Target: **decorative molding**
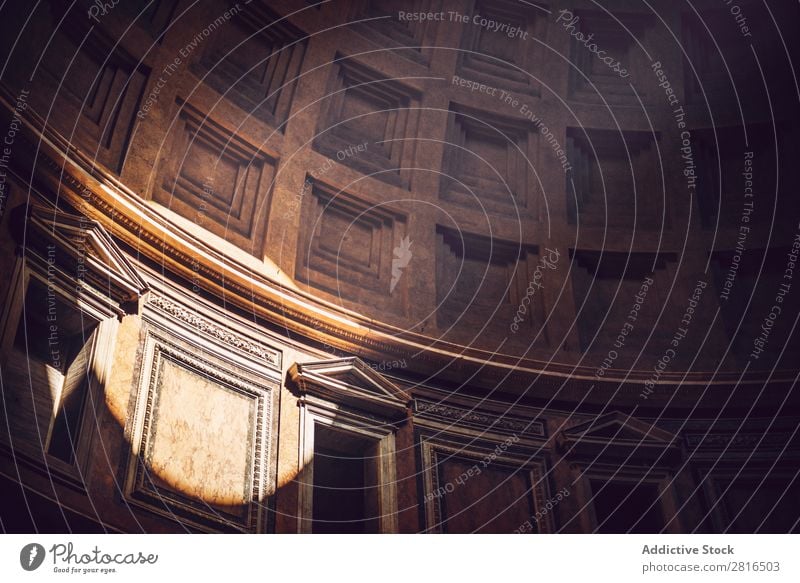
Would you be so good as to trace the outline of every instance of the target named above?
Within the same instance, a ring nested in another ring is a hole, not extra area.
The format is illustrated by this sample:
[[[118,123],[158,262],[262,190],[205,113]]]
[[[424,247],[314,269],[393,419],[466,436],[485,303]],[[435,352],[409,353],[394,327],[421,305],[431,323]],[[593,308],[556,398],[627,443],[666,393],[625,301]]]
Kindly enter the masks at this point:
[[[474,427],[485,431],[534,437],[546,438],[545,425],[542,421],[528,421],[524,419],[503,414],[499,415],[444,404],[437,402],[420,399],[414,399],[413,403],[415,424],[420,420],[430,419],[460,426]]]
[[[666,430],[618,411],[615,411],[561,431],[557,437],[557,442],[561,450],[572,456],[586,456],[594,459],[598,456],[611,458],[636,459],[659,459],[661,464],[670,464],[680,457],[680,442],[676,435]]]
[[[793,437],[793,433],[738,433],[734,434],[708,433],[706,434],[688,434],[684,436],[688,447],[693,448],[720,450],[732,450],[745,449],[751,452],[755,447],[782,451],[784,446],[790,443]]]
[[[716,463],[737,460],[737,464],[742,460],[774,460],[776,456],[788,460],[800,459],[800,436],[794,431],[798,424],[798,419],[787,418],[767,420],[763,423],[742,423],[739,419],[728,422],[711,422],[705,426],[693,426],[684,428],[683,437],[687,447],[691,452],[692,460],[712,461]]]
[[[147,304],[153,306],[185,323],[199,331],[229,346],[255,356],[277,369],[280,370],[282,365],[282,355],[280,351],[263,346],[214,323],[204,318],[182,306],[160,295],[150,293]]]
[[[439,469],[442,462],[439,456],[472,462],[483,472],[495,465],[498,469],[518,472],[524,469],[528,483],[530,512],[529,520],[539,512],[541,517],[536,523],[540,533],[555,532],[553,512],[541,512],[549,498],[549,487],[546,477],[546,464],[540,449],[520,448],[514,445],[500,449],[499,444],[484,440],[466,439],[462,436],[438,432],[434,435],[422,430],[418,435],[422,461],[421,484],[422,489],[421,497],[425,521],[425,533],[442,533],[444,524],[447,519],[443,498],[458,493],[469,496],[469,476],[464,483],[453,484],[450,489],[447,484],[442,484],[439,474]],[[509,527],[509,532],[520,528],[524,522]]]
[[[125,495],[127,499],[156,513],[172,518],[178,516],[204,530],[221,531],[264,532],[269,530],[272,519],[269,512],[275,487],[275,449],[272,443],[276,420],[274,411],[277,394],[277,386],[229,372],[223,363],[209,358],[201,358],[156,332],[148,331],[145,341],[143,357],[140,364],[139,388],[135,409],[126,430],[130,437],[131,446],[125,482]],[[196,499],[168,484],[157,485],[160,476],[150,476],[150,469],[146,466],[158,413],[156,404],[161,386],[164,365],[166,361],[188,372],[205,378],[219,388],[252,401],[254,409],[248,432],[247,476],[242,477],[246,488],[243,507],[239,513],[222,510],[215,511],[208,502]]]
[[[48,270],[59,270],[67,280],[66,287],[74,288],[76,279],[80,288],[87,294],[114,304],[114,309],[120,314],[135,310],[138,300],[149,290],[145,280],[108,233],[99,223],[83,215],[70,214],[54,208],[49,208],[36,204],[31,204],[26,207],[20,206],[12,210],[12,234],[19,245],[24,245],[29,259],[47,263]]]
[[[675,434],[681,433],[685,434],[726,433],[735,434],[739,432],[766,435],[774,432],[791,434],[800,423],[800,418],[794,417],[748,417],[744,418],[688,419],[666,419],[648,420],[655,424]]]
[[[399,421],[405,419],[411,399],[409,395],[356,357],[307,363],[294,363],[288,373],[296,391],[300,396],[311,395],[331,402],[336,405],[347,405],[373,414],[388,420]]]

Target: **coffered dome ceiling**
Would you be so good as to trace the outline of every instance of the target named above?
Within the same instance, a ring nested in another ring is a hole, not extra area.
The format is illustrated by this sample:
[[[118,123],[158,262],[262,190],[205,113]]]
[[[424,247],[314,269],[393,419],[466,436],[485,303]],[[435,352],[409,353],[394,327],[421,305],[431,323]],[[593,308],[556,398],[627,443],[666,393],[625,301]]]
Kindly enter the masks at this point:
[[[790,80],[791,70],[783,64],[798,42],[762,34],[752,40],[759,60],[747,59],[726,11],[701,3],[702,21],[692,10],[664,7],[682,38],[663,35],[658,14],[631,7],[619,19],[595,5],[563,11],[551,6],[508,1],[418,2],[406,13],[402,3],[367,0],[309,5],[301,2],[181,3],[171,0],[103,8],[54,0],[43,4],[28,36],[15,37],[21,23],[5,18],[3,43],[22,43],[3,78],[6,116],[15,118],[21,89],[27,92],[22,116],[31,163],[51,165],[52,184],[67,203],[102,222],[155,270],[167,271],[254,316],[345,353],[412,355],[426,371],[451,362],[503,379],[505,366],[597,380],[652,377],[679,379],[687,373],[793,368],[780,360],[783,347],[793,346],[791,317],[778,320],[761,358],[749,358],[766,314],[750,308],[774,297],[797,226],[797,171],[791,163],[797,126],[795,94],[766,90]],[[752,173],[759,201],[742,222],[747,172]],[[772,27],[768,14],[752,14],[752,31]],[[781,2],[775,14],[791,17],[797,8]],[[716,31],[713,39],[704,34],[703,23]]]
[[[797,530],[798,391],[800,218],[798,160],[800,9],[797,1],[671,2],[476,0],[167,0],[129,1],[18,0],[0,3],[0,298],[0,490],[0,530],[202,532],[784,532]]]

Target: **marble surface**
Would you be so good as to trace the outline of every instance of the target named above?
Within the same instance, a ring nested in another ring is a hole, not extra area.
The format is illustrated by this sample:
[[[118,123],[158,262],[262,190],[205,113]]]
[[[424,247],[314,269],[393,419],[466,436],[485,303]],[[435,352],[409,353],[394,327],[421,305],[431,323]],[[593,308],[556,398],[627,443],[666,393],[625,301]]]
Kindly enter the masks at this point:
[[[251,433],[255,423],[256,403],[254,399],[237,392],[166,358],[161,367],[152,425],[147,445],[146,462],[157,485],[166,486],[184,496],[233,513],[242,512],[249,501],[252,478]]]

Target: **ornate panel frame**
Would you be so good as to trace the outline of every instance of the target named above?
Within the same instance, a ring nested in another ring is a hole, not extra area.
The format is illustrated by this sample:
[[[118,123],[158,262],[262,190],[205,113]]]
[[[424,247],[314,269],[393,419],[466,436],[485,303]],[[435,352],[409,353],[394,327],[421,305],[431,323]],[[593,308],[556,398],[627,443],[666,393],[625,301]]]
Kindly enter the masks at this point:
[[[444,533],[443,526],[446,519],[441,497],[436,494],[442,487],[437,469],[440,456],[481,463],[488,459],[491,466],[525,472],[529,487],[527,494],[533,515],[539,514],[541,518],[537,522],[540,534],[556,532],[552,513],[543,510],[551,494],[547,478],[548,471],[542,441],[533,441],[525,438],[519,439],[511,446],[501,447],[509,442],[507,437],[504,443],[502,435],[474,430],[471,437],[444,432],[431,428],[420,428],[417,432],[421,463],[422,510],[424,517],[424,532],[429,533]]]
[[[276,470],[277,400],[279,396],[279,381],[275,377],[257,369],[248,370],[219,353],[215,354],[208,350],[208,345],[198,346],[145,324],[145,337],[139,365],[138,392],[132,414],[127,421],[126,432],[130,447],[126,470],[124,496],[129,502],[161,515],[176,518],[202,531],[219,532],[268,532],[272,530],[274,496],[276,485]],[[252,399],[252,416],[248,433],[248,455],[246,475],[242,478],[245,485],[243,512],[238,516],[212,509],[210,505],[175,490],[157,486],[149,477],[146,465],[158,412],[156,407],[164,366],[168,362],[203,377],[240,398]]]

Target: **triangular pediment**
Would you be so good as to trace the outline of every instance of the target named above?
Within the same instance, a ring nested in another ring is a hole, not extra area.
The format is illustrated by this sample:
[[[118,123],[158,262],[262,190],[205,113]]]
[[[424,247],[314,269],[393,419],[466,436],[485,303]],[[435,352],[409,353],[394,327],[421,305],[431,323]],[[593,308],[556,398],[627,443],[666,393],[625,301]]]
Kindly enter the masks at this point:
[[[15,236],[19,244],[73,273],[84,273],[101,291],[110,293],[118,302],[129,302],[138,299],[147,289],[147,284],[110,235],[99,223],[84,216],[67,213],[57,209],[40,205],[14,208]]]
[[[627,415],[618,411],[604,415],[592,420],[562,431],[562,439],[569,442],[599,443],[609,443],[613,444],[632,443],[643,446],[668,446],[676,441],[676,436],[669,432],[644,421]]]
[[[408,394],[357,357],[294,364],[289,372],[290,377],[301,394],[309,394],[338,403],[348,405],[378,414],[393,416],[404,415],[411,398]]]

